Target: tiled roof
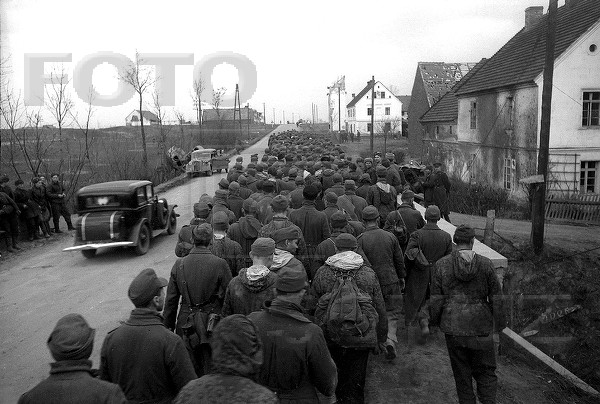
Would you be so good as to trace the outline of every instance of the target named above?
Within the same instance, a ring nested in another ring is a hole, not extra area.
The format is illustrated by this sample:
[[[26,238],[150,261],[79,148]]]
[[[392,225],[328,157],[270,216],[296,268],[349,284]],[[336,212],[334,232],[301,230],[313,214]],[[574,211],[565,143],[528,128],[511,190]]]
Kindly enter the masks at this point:
[[[368,92],[372,90],[373,85],[370,79],[366,87],[361,90],[347,105],[346,108],[350,108],[356,105],[357,102]]]
[[[484,65],[457,93],[458,95],[527,83],[532,83],[543,70],[545,56],[548,14],[544,14],[536,24],[527,30],[522,29],[511,39],[494,55]],[[556,30],[555,59],[568,49],[571,45],[595,24],[600,20],[600,3],[596,0],[580,0],[571,5],[565,5],[557,9],[557,25]]]
[[[158,116],[151,112],[150,111],[142,110],[143,117],[148,120],[153,121],[158,121]]]
[[[474,67],[477,63],[455,63],[433,62],[419,62],[418,66],[427,95],[429,107],[440,99],[445,94]]]
[[[472,76],[485,64],[486,59],[483,59],[476,64],[473,68],[440,99],[418,120],[421,122],[444,122],[457,120],[458,114],[458,100],[455,95],[458,90],[467,83]]]

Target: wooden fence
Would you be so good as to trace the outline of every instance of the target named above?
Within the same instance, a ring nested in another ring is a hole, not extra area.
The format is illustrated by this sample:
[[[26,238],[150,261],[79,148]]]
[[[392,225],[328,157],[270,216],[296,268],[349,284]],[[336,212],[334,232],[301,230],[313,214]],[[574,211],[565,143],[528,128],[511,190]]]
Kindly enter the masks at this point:
[[[546,202],[546,210],[545,215],[546,219],[583,223],[591,223],[600,224],[600,194],[595,194],[590,193],[586,194],[575,194],[567,197],[563,195],[548,195]]]

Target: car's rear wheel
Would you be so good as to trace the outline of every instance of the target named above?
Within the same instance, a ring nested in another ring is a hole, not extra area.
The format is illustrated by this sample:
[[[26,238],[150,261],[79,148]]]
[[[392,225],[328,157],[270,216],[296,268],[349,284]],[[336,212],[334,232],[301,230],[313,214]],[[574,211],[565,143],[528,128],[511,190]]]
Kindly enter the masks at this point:
[[[138,255],[143,255],[147,253],[149,249],[150,245],[150,241],[151,237],[149,228],[145,225],[143,225],[140,230],[138,237],[138,241],[136,246],[134,248],[135,253]]]
[[[84,257],[89,259],[94,257],[96,254],[97,250],[95,249],[87,249],[85,250],[81,250],[81,252]]]
[[[174,211],[172,210],[170,215],[169,216],[169,221],[167,229],[167,233],[170,235],[174,234],[176,230],[177,224],[177,217]]]

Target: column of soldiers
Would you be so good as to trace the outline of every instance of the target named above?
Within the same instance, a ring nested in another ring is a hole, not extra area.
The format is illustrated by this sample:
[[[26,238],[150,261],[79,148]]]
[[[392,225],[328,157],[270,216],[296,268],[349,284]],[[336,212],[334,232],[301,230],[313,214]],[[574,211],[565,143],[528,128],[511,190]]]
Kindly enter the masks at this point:
[[[260,163],[256,154],[245,168],[240,156],[213,196],[204,194],[193,207],[194,219],[182,227],[175,250],[177,257],[168,279],[159,278],[153,269],[144,269],[130,284],[129,297],[135,307],[127,321],[106,336],[101,350],[100,381],[81,376],[79,392],[72,401],[60,395],[60,402],[93,402],[81,397],[87,387],[98,397],[111,397],[101,402],[200,402],[261,403],[363,402],[369,354],[384,354],[389,361],[397,357],[398,325],[403,305],[405,325],[418,325],[424,340],[429,333],[429,323],[440,326],[446,338],[460,402],[475,402],[471,378],[476,379],[479,398],[484,403],[495,402],[496,381],[492,318],[502,325],[498,283],[489,260],[473,253],[474,230],[461,225],[453,238],[459,249],[453,252],[451,237],[436,225],[442,214],[436,204],[427,207],[424,219],[414,206],[415,195],[390,154],[356,161],[323,137],[303,135],[293,131],[272,136]],[[60,320],[47,343],[56,361],[49,379],[21,397],[21,402],[39,402],[58,382],[55,373],[76,365],[86,375],[92,370],[88,359],[94,332],[81,317],[73,314]],[[416,262],[419,255],[425,256],[426,264]]]
[[[74,230],[71,220],[71,215],[65,201],[65,190],[59,179],[59,174],[52,174],[50,184],[47,184],[45,177],[33,177],[29,188],[27,188],[23,180],[19,179],[14,181],[14,191],[10,184],[10,178],[4,174],[0,178],[0,235],[5,240],[7,253],[22,249],[18,244],[20,236],[19,222],[21,221],[25,224],[28,240],[33,241],[42,238],[49,238],[52,233],[62,233],[59,227],[60,216],[64,218],[69,230]],[[53,229],[49,226],[50,219],[53,219]]]

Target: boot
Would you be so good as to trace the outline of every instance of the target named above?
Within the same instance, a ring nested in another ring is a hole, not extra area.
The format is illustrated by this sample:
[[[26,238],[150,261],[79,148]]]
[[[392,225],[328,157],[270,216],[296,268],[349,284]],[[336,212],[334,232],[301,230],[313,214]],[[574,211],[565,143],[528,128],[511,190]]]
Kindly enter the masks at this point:
[[[7,252],[14,252],[14,249],[12,247],[12,243],[10,239],[8,238],[6,238]]]
[[[12,239],[12,247],[17,250],[21,250],[21,246],[20,248],[17,244],[17,239],[18,238],[14,237]]]

